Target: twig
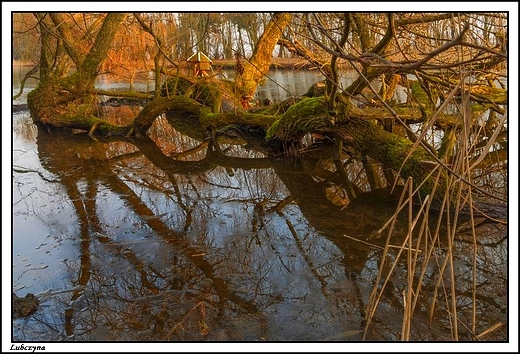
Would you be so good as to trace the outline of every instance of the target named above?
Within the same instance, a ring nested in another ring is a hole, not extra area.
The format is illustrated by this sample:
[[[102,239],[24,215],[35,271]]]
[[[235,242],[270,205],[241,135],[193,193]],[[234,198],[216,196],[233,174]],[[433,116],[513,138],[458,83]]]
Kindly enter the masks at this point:
[[[384,250],[384,247],[358,239],[347,235],[342,235],[345,237],[358,242],[365,244],[369,246],[383,250]],[[408,250],[406,251],[410,250],[414,252],[422,252],[422,250],[418,249],[411,249],[408,247],[404,247],[396,245],[393,245],[389,244],[388,247],[390,248]]]
[[[25,82],[30,78],[32,74],[36,73],[39,68],[39,63],[37,63],[31,70],[27,72],[22,80],[21,80],[19,92],[15,95],[14,95],[12,99],[13,101],[20,97],[23,93]]]
[[[500,322],[498,322],[487,329],[481,333],[476,336],[479,339],[503,326],[504,324]]]

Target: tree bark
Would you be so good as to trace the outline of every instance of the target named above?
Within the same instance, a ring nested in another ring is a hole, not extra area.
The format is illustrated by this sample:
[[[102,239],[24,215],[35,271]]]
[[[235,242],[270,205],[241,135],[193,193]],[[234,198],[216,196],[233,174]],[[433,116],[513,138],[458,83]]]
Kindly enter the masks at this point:
[[[275,13],[260,38],[249,61],[244,64],[244,70],[240,77],[236,79],[236,84],[242,97],[253,97],[257,86],[269,69],[273,51],[286,26],[290,23],[293,15],[285,13]]]
[[[421,188],[422,195],[430,194],[433,189],[434,182],[429,176],[431,170],[423,166],[420,162],[431,160],[431,154],[419,146],[414,147],[412,142],[395,134],[386,131],[369,120],[356,118],[349,116],[348,108],[343,110],[344,117],[331,117],[325,109],[326,103],[323,97],[305,99],[296,104],[284,114],[280,120],[273,124],[267,133],[267,138],[277,140],[280,147],[293,145],[307,133],[318,132],[329,136],[334,139],[339,139],[352,146],[357,151],[370,157],[386,166],[400,172],[401,177],[405,179],[411,176],[416,183],[425,182]]]
[[[434,180],[430,176],[431,169],[424,167],[421,161],[432,161],[431,154],[419,146],[414,147],[412,142],[387,131],[367,120],[364,120],[352,118],[343,123],[340,127],[336,127],[335,132],[337,138],[344,139],[358,151],[385,165],[400,173],[401,178],[405,179],[412,177],[417,186],[424,181],[420,191],[423,196],[431,193],[435,184]],[[440,191],[439,195],[442,196],[442,188],[445,184],[441,182],[436,191]]]
[[[97,98],[93,95],[94,89],[94,84],[102,64],[106,58],[114,37],[119,26],[127,14],[117,13],[108,13],[105,18],[88,53],[82,53],[66,25],[63,17],[58,14],[53,14],[52,20],[56,23],[62,37],[64,48],[76,65],[77,71],[69,76],[61,77],[60,67],[49,68],[45,67],[46,72],[38,87],[29,94],[27,100],[29,109],[35,124],[41,124],[59,128],[64,127],[90,130],[94,124],[101,124],[94,114],[97,106]],[[42,47],[48,46],[49,37],[45,35],[42,39]],[[49,53],[45,50],[44,62],[49,63],[48,57]]]

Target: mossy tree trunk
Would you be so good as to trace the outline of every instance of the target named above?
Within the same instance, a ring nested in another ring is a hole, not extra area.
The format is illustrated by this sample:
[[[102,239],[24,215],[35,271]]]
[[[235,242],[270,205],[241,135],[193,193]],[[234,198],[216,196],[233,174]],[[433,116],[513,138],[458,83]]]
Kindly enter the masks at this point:
[[[421,188],[423,195],[429,194],[432,190],[434,183],[429,176],[431,171],[428,167],[424,167],[422,161],[428,161],[432,159],[431,154],[420,146],[414,147],[413,143],[407,139],[386,131],[368,119],[361,119],[349,114],[348,106],[342,108],[342,116],[332,116],[325,109],[327,104],[324,96],[304,99],[290,108],[267,132],[267,138],[277,141],[278,147],[293,146],[298,143],[305,134],[316,132],[326,135],[333,139],[340,140],[353,147],[356,151],[369,157],[396,171],[400,171],[400,175],[405,179],[411,176],[417,183],[425,182]]]
[[[54,13],[49,16],[53,23],[44,18],[40,21],[42,48],[41,58],[44,65],[44,71],[39,86],[28,95],[28,104],[34,123],[59,128],[89,129],[99,121],[94,115],[97,104],[97,99],[93,94],[95,81],[99,73],[101,66],[106,59],[116,33],[121,23],[127,15],[122,13],[110,13],[106,15],[93,43],[87,52],[83,49],[69,27],[69,23],[63,14]],[[59,63],[72,62],[76,69],[71,75],[65,76],[64,64]],[[57,48],[54,54],[47,48]]]
[[[257,87],[267,72],[271,63],[273,50],[274,50],[283,32],[292,19],[292,15],[285,13],[275,13],[266,27],[255,48],[252,57],[243,66],[243,71],[236,81],[237,88],[242,97],[253,97]]]
[[[434,180],[430,177],[431,169],[424,166],[424,162],[433,160],[431,154],[420,146],[414,147],[414,144],[407,139],[399,137],[398,135],[388,132],[377,125],[367,120],[352,118],[344,122],[341,126],[336,129],[337,138],[344,139],[358,151],[394,170],[400,172],[400,176],[404,179],[411,177],[417,185],[424,182],[420,190],[423,195],[431,194],[434,184]],[[440,190],[444,184],[442,182],[438,184]]]

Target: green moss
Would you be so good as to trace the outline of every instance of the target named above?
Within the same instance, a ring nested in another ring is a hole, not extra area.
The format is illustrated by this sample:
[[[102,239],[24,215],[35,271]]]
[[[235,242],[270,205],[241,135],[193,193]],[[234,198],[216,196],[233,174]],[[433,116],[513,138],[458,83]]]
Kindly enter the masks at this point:
[[[189,81],[186,77],[177,77],[175,78],[170,78],[162,85],[161,90],[161,96],[182,95],[187,92],[190,87],[194,85],[194,82]]]
[[[276,133],[278,130],[281,120],[280,118],[279,120],[275,121],[269,128],[266,133],[266,140],[269,140],[275,137]]]
[[[326,108],[326,105],[323,97],[314,97],[305,99],[304,99],[291,107],[289,109],[284,115],[284,119],[289,119],[287,120],[294,119],[300,117],[303,115],[313,116],[312,115],[322,114]]]
[[[313,97],[304,99],[290,107],[284,114],[281,119],[274,123],[268,130],[267,135],[268,139],[275,137],[285,140],[298,140],[306,133],[319,131],[327,128],[331,128],[334,124],[328,114],[325,101],[323,97]]]
[[[479,85],[471,88],[471,93],[480,96],[489,100],[497,104],[507,104],[507,90],[505,89],[487,86],[483,85]]]
[[[422,87],[418,81],[415,81],[411,86],[411,93],[413,97],[423,105],[429,105],[430,103],[429,98],[426,92]]]
[[[235,90],[233,82],[228,80],[220,80],[208,78],[203,78],[179,76],[174,78],[169,79],[161,86],[161,96],[167,97],[172,96],[184,96],[193,99],[202,104],[212,108],[212,109],[216,108],[221,109],[223,100],[227,103],[226,107],[238,105],[238,101],[235,96]]]
[[[382,129],[376,125],[368,121],[359,119],[350,119],[344,126],[345,132],[344,134],[352,137],[352,146],[357,150],[367,155],[400,173],[400,176],[405,179],[412,177],[416,185],[422,184],[420,191],[423,196],[431,193],[435,183],[432,177],[428,177],[430,170],[423,167],[420,162],[423,161],[432,161],[430,154],[420,146],[414,147],[412,142]],[[443,187],[442,182],[437,188],[441,197]]]

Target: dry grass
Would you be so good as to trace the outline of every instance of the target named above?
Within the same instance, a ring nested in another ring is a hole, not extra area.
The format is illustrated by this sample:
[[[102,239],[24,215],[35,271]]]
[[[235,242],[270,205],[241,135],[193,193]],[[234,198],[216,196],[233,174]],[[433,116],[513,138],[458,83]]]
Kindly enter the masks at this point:
[[[428,196],[421,201],[419,206],[413,204],[412,200],[418,193],[411,179],[407,180],[395,213],[380,231],[387,231],[387,236],[377,277],[366,307],[366,324],[364,338],[367,339],[368,331],[374,320],[386,287],[390,284],[398,264],[405,266],[407,273],[406,284],[401,293],[402,299],[402,321],[400,341],[418,340],[413,337],[412,320],[418,307],[419,299],[423,296],[422,289],[427,271],[431,272],[433,264],[436,278],[433,295],[429,300],[429,320],[431,325],[440,309],[446,313],[451,331],[451,340],[459,341],[461,327],[468,332],[473,340],[480,341],[487,335],[502,327],[503,323],[499,322],[478,333],[479,316],[485,315],[477,311],[477,253],[478,243],[476,230],[475,187],[477,180],[473,180],[478,165],[471,153],[477,143],[482,142],[482,133],[471,120],[471,102],[464,83],[460,88],[450,94],[450,103],[459,108],[461,122],[455,152],[449,158],[450,171],[442,164],[438,164],[432,172],[431,177],[436,181],[432,195],[437,189],[446,191],[441,197],[440,216],[435,223],[429,220],[432,213],[432,199]],[[471,257],[472,281],[471,288],[472,312],[470,316],[460,317],[457,290],[458,281],[454,258],[459,251],[455,245],[460,212],[463,208],[468,211],[471,236]],[[391,245],[395,225],[398,215],[407,214],[408,226],[408,233],[402,243],[396,247]],[[506,121],[504,117],[489,137],[484,149],[476,160],[481,162],[490,153]],[[448,104],[443,104],[434,116],[427,129],[433,126],[435,119]],[[446,188],[438,188],[441,175],[445,177]],[[455,102],[453,98],[457,92],[462,101]],[[503,168],[499,162],[496,170]],[[421,139],[428,133],[424,130]],[[386,264],[388,259],[393,259],[390,264]],[[391,251],[396,254],[388,258]]]

